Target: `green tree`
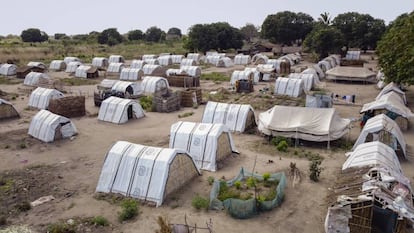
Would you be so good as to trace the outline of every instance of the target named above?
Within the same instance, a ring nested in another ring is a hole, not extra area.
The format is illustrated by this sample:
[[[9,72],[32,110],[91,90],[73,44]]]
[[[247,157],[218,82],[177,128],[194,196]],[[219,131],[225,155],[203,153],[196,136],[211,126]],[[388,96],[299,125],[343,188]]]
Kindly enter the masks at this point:
[[[332,25],[337,28],[343,33],[348,47],[355,47],[363,49],[375,49],[377,41],[379,40],[385,31],[385,22],[381,19],[375,19],[368,14],[362,14],[355,12],[349,12],[347,13],[340,14],[333,19]]]
[[[69,39],[69,37],[64,33],[55,33],[54,35],[54,39],[58,40],[65,39]]]
[[[317,53],[320,59],[327,56],[331,53],[339,53],[341,49],[345,42],[343,35],[339,30],[333,27],[323,24],[315,26],[315,27],[308,35],[304,41],[304,46],[311,51]]]
[[[280,43],[289,45],[298,40],[304,40],[306,36],[313,28],[314,20],[310,15],[301,12],[297,13],[288,11],[278,12],[278,13],[267,16],[262,25],[261,30],[262,37],[276,43]]]
[[[413,64],[414,52],[414,11],[412,13],[399,16],[396,20],[392,22],[390,26],[382,38],[378,43],[377,52],[379,56],[379,64],[385,74],[387,82],[392,82],[411,85],[414,84],[414,68]]]
[[[221,22],[216,23],[208,24],[197,24],[192,26],[189,31],[188,36],[185,41],[185,48],[194,51],[200,51],[205,52],[212,49],[217,50],[224,50],[232,48],[236,49],[240,48],[243,44],[242,37],[240,30],[231,26],[227,23]]]
[[[20,36],[23,42],[43,42],[48,40],[48,35],[44,32],[43,32],[36,28],[30,28],[23,31],[22,30],[21,36]]]
[[[99,34],[97,38],[98,43],[103,44],[107,44],[111,46],[114,45],[118,44],[123,42],[124,38],[122,36],[117,30],[116,28],[109,28],[107,29],[106,29]]]
[[[259,34],[258,30],[256,26],[250,23],[247,23],[246,25],[240,28],[240,32],[242,33],[243,37],[243,39],[249,42],[251,41],[251,39],[259,36]]]
[[[153,27],[148,28],[145,33],[145,40],[151,42],[160,42],[162,38],[163,31],[159,28],[155,26],[151,26]]]
[[[137,29],[138,30],[133,30],[128,32],[127,35],[128,40],[133,41],[139,40],[143,40],[144,38],[144,34],[141,30]]]
[[[170,28],[167,32],[167,35],[173,35],[179,37],[177,38],[181,38],[182,34],[180,29],[175,27]]]

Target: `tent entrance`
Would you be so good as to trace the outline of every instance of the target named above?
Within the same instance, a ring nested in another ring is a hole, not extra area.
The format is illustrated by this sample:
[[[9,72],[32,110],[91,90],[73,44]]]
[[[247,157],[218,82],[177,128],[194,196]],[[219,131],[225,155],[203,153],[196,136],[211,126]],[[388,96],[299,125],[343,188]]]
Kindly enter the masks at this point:
[[[128,105],[127,112],[128,119],[132,119],[133,117],[133,107],[131,104],[129,107]]]

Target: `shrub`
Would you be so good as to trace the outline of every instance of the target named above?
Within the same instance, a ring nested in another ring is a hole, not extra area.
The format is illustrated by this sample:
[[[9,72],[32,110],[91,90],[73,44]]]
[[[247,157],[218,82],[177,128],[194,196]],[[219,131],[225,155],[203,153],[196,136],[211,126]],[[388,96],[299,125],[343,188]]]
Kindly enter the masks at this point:
[[[276,148],[278,149],[276,150],[283,152],[287,152],[288,147],[288,143],[285,141],[280,141]]]
[[[239,181],[236,181],[234,184],[234,187],[235,185],[236,189],[240,189],[241,188],[241,184],[243,184]]]
[[[275,136],[277,137],[273,137],[271,141],[271,144],[275,146],[277,146],[281,143],[280,142],[284,141],[289,144],[291,144],[291,140],[290,138],[286,138],[282,136]]]
[[[118,216],[120,221],[124,221],[132,219],[136,216],[138,215],[138,202],[132,199],[126,199],[121,202],[121,207],[122,209]]]
[[[196,195],[192,200],[192,206],[196,209],[198,210],[203,209],[207,209],[209,205],[209,200],[205,198],[198,195]]]
[[[256,179],[253,177],[249,177],[246,181],[247,186],[250,188],[256,187]]]
[[[59,222],[61,223],[56,223],[50,224],[47,228],[47,232],[50,233],[76,233],[75,226],[76,225],[68,225],[70,224]]]
[[[152,96],[144,96],[139,99],[140,104],[145,111],[150,112],[153,110],[153,100]]]
[[[311,180],[316,182],[319,181],[319,177],[322,170],[320,167],[322,160],[318,159],[314,159],[310,161],[310,168],[309,166],[310,174],[310,178]]]
[[[264,181],[270,180],[269,179],[271,176],[271,174],[269,173],[264,173],[262,176]]]
[[[90,220],[90,223],[94,225],[101,226],[105,226],[109,225],[109,221],[104,217],[102,216],[96,216]]]
[[[214,182],[215,178],[213,176],[209,176],[207,179],[209,185],[212,185]]]

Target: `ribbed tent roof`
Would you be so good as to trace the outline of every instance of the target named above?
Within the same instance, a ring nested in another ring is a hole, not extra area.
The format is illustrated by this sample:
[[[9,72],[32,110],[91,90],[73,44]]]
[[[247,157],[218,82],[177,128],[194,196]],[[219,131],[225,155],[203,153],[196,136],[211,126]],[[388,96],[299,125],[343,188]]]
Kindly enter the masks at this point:
[[[393,112],[405,118],[409,118],[414,117],[414,115],[409,108],[405,106],[404,102],[400,95],[394,92],[387,92],[389,93],[383,95],[379,99],[369,103],[364,104],[360,112],[362,113],[371,110],[376,110],[385,109],[389,111]]]
[[[73,136],[77,134],[77,130],[74,124],[67,118],[50,112],[46,110],[40,110],[32,119],[29,128],[28,134],[42,141],[47,142],[53,142],[55,139],[55,135],[58,129],[62,137],[63,138],[68,138]]]
[[[124,123],[128,121],[128,108],[132,105],[132,111],[135,118],[139,119],[145,116],[144,112],[140,104],[133,100],[129,99],[125,99],[112,96],[103,101],[99,110],[98,116],[98,120],[100,120],[120,124]]]

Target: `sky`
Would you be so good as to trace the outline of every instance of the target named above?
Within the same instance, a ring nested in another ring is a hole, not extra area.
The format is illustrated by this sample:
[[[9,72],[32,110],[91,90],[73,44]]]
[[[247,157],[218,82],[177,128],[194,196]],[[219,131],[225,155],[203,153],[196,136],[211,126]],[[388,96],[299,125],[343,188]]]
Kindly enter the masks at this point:
[[[57,33],[64,33],[69,35],[80,34],[86,34],[92,31],[100,32],[108,28],[117,28],[120,33],[126,33],[131,30],[139,29],[145,32],[148,28],[155,26],[165,31],[173,27],[180,28],[184,35],[192,25],[202,23],[227,22],[232,26],[238,28],[250,23],[260,27],[267,16],[282,11],[304,12],[310,15],[316,20],[322,12],[328,12],[333,18],[339,14],[354,11],[365,14],[369,14],[375,18],[383,19],[387,24],[401,14],[414,11],[414,0],[284,0],[176,0],[78,0],[61,1],[57,0],[12,0],[3,5],[0,15],[0,35],[5,36],[11,34],[20,35],[22,31],[28,28],[38,28],[50,35]]]

